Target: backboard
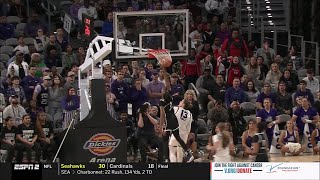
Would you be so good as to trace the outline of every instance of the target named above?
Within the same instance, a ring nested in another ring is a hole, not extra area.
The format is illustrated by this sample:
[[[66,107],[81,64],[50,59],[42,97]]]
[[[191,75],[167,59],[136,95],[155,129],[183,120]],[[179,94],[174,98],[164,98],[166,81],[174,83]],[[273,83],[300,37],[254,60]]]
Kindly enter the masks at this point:
[[[120,12],[114,12],[114,33],[113,31],[114,38],[115,60],[142,59],[148,58],[147,53],[149,49],[168,49],[172,57],[185,57],[189,55],[190,46],[188,37],[189,33],[189,10],[175,10],[153,11],[142,11]]]

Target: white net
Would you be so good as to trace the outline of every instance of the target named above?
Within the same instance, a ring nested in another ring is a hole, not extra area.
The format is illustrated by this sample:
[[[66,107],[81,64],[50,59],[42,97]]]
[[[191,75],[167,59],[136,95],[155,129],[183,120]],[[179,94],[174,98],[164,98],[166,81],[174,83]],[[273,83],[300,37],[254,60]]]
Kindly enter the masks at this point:
[[[149,50],[148,52],[149,58],[156,58],[158,60],[158,64],[163,64],[167,61],[170,61],[171,64],[172,60],[169,50],[165,49],[160,49],[162,50]]]

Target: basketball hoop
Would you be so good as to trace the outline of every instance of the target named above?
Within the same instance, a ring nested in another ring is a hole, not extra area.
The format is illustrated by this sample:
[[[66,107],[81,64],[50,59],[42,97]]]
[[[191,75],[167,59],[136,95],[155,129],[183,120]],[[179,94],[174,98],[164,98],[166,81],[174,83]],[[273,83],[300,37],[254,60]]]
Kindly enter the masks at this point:
[[[158,64],[162,65],[164,67],[170,67],[170,66],[172,62],[172,60],[169,50],[165,49],[160,49],[158,50],[149,50],[148,53],[148,58],[156,58],[158,60]]]

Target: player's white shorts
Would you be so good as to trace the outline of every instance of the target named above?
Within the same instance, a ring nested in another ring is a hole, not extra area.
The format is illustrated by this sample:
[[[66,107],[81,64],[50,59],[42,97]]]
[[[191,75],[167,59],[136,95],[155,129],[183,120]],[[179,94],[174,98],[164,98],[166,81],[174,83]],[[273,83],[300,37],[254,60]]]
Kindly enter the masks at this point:
[[[179,143],[174,136],[175,135],[171,135],[169,139],[169,156],[170,162],[183,162],[184,152],[183,148],[181,147]],[[187,141],[187,136],[184,136],[182,137],[185,142]]]
[[[184,151],[182,147],[181,146],[177,146],[169,145],[169,156],[170,162],[183,162],[183,158],[184,156],[183,157],[184,152],[182,151]]]

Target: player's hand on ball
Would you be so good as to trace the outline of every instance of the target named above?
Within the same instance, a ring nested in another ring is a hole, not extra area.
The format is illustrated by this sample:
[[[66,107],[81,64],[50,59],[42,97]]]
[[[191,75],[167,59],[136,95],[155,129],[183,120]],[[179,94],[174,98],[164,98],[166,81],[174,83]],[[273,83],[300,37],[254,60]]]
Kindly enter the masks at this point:
[[[161,99],[159,103],[159,106],[165,106],[166,104],[166,103],[164,99]]]
[[[160,68],[164,69],[170,67],[172,63],[172,61],[171,57],[165,57],[159,60],[159,62]]]

